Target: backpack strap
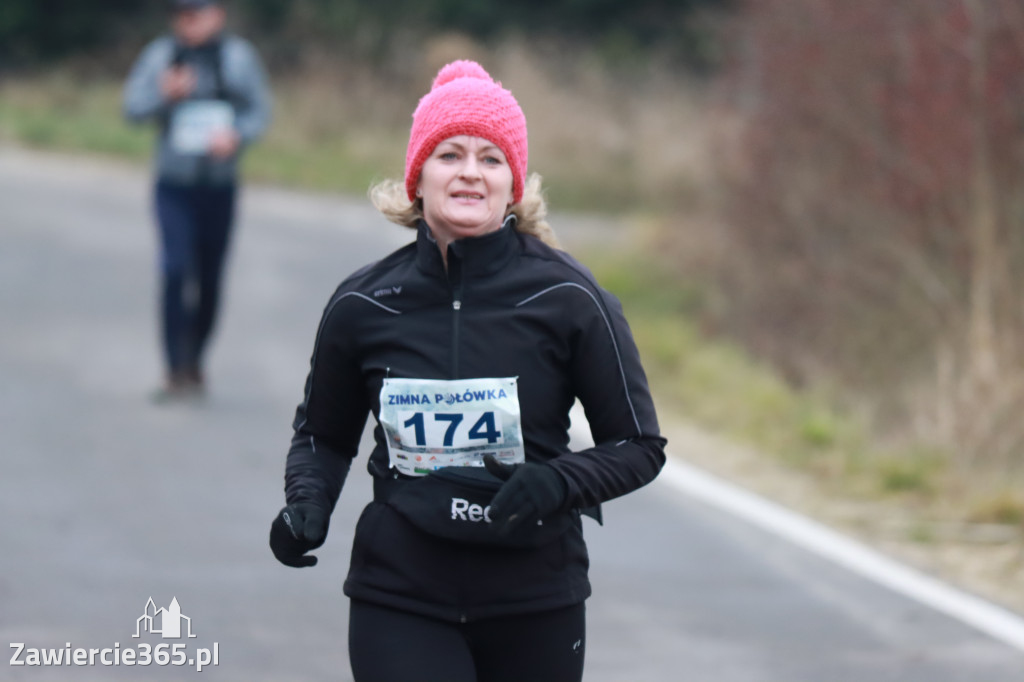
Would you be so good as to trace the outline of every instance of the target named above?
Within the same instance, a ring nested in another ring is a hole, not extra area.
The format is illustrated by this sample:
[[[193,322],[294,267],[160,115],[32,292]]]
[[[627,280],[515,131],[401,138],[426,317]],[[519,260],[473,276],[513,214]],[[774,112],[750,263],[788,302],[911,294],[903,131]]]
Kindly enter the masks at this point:
[[[229,94],[226,85],[226,80],[224,74],[224,52],[226,43],[228,38],[227,34],[223,34],[217,44],[217,48],[213,54],[213,59],[215,86],[215,93],[214,95],[216,99],[229,100]]]
[[[212,61],[214,80],[214,99],[227,100],[231,97],[226,84],[224,69],[224,52],[229,35],[224,33],[217,42],[216,49],[212,51]],[[185,47],[171,35],[174,48],[171,61],[172,66],[181,66],[185,60],[185,55],[189,48]]]

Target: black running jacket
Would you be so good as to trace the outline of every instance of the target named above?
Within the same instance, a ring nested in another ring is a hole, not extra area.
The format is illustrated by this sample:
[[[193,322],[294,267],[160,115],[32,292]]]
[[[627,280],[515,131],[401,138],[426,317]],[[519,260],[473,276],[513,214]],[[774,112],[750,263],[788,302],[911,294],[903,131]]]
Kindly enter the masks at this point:
[[[516,231],[512,217],[497,232],[453,242],[448,246],[447,269],[426,223],[420,223],[416,241],[348,277],[330,299],[319,325],[303,399],[297,409],[284,480],[287,503],[312,503],[332,512],[358,446],[368,413],[377,417],[383,378],[463,379],[485,377],[517,377],[526,459],[552,465],[568,482],[569,506],[584,509],[633,491],[653,480],[665,462],[664,446],[643,368],[619,301],[597,285],[589,271],[570,256]],[[579,603],[590,595],[587,554],[578,514],[561,539],[539,548],[519,549],[465,545],[443,540],[419,531],[383,501],[373,501],[364,510],[357,524],[345,592],[349,597],[453,621],[541,611]],[[577,397],[586,412],[595,446],[575,453],[569,449],[569,411]],[[392,477],[383,431],[378,423],[367,469],[377,479]]]

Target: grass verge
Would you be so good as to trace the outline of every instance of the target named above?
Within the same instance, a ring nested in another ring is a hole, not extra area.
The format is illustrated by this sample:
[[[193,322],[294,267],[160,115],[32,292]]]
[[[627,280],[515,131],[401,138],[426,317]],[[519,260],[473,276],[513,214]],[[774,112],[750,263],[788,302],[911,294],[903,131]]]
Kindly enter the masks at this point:
[[[82,152],[146,161],[152,156],[155,133],[152,125],[129,125],[121,115],[121,84],[108,80],[80,84],[65,74],[58,73],[36,80],[0,84],[0,137],[34,148]],[[244,172],[249,179],[292,187],[363,194],[374,180],[402,170],[386,160],[404,159],[404,140],[388,144],[389,136],[361,133],[356,140],[340,135],[321,140],[291,135],[289,124],[289,102],[282,102],[278,108],[279,125],[272,126],[266,138],[253,148],[244,159]],[[366,144],[367,137],[375,137],[380,141],[373,145]]]
[[[411,114],[436,69],[455,55],[479,50],[515,93],[530,120],[530,168],[544,176],[548,195],[558,209],[623,213],[641,207],[668,211],[694,189],[693,174],[706,172],[697,117],[699,97],[695,88],[668,67],[653,67],[641,79],[618,80],[583,55],[570,55],[557,69],[529,44],[512,43],[486,51],[443,36],[420,48],[423,73],[403,80],[370,65],[335,58],[311,59],[301,68],[276,75],[271,85],[274,96],[274,119],[265,137],[248,152],[243,165],[248,178],[293,187],[361,194],[377,179],[402,176]],[[120,115],[122,80],[115,74],[81,77],[70,64],[34,76],[0,81],[0,137],[38,148],[56,148],[145,160],[153,145],[152,126],[129,126]]]
[[[653,391],[666,413],[679,415],[706,429],[725,435],[776,458],[782,464],[812,477],[827,494],[864,501],[879,500],[894,502],[912,511],[920,521],[908,531],[905,540],[921,543],[932,541],[929,533],[913,531],[933,523],[999,524],[1018,529],[1024,539],[1024,497],[996,477],[977,474],[966,477],[954,464],[952,453],[918,443],[885,444],[876,439],[869,425],[841,403],[838,391],[822,388],[799,391],[788,385],[772,368],[761,363],[737,345],[701,332],[700,322],[709,294],[698,286],[681,283],[677,272],[650,253],[601,251],[582,255],[602,284],[620,298],[642,356]]]

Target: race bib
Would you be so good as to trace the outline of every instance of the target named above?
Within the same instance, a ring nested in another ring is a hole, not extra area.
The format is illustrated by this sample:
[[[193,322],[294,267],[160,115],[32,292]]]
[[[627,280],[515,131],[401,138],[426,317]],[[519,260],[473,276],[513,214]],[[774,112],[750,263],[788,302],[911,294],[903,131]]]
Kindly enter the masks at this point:
[[[169,136],[172,149],[181,154],[204,154],[208,151],[211,139],[216,132],[233,129],[234,113],[231,103],[219,100],[193,100],[183,102],[174,108],[171,118]]]
[[[490,453],[503,463],[525,462],[516,377],[457,380],[384,379],[380,395],[379,421],[386,438],[391,466],[406,475],[421,476],[443,467],[458,466],[483,466],[483,457]]]

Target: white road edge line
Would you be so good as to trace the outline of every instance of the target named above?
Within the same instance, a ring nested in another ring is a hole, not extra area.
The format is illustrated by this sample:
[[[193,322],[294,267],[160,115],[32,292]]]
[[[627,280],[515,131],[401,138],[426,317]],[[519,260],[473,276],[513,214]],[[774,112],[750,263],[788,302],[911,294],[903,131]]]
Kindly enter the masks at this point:
[[[693,466],[671,457],[656,480],[668,484],[684,494],[725,511],[807,550],[973,627],[1019,650],[1024,652],[1024,618],[980,598],[970,595],[887,557],[831,529]]]

